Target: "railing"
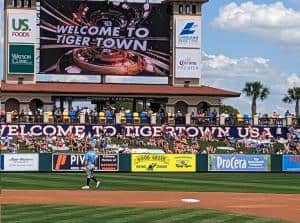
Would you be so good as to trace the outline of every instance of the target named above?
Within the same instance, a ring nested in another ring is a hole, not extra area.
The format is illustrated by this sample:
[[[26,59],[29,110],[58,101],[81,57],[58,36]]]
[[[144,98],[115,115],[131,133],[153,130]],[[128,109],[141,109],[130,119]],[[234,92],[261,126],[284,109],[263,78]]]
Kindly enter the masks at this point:
[[[296,126],[300,127],[300,116],[298,119],[290,116],[283,118],[278,118],[256,117],[254,119],[250,118],[242,118],[234,116],[229,116],[229,117],[220,115],[216,117],[209,116],[201,117],[196,117],[188,115],[178,117],[172,116],[167,117],[154,114],[150,116],[141,116],[137,117],[131,116],[120,116],[120,114],[116,114],[112,116],[86,115],[82,113],[76,116],[64,115],[56,115],[50,116],[46,113],[42,115],[13,115],[12,113],[8,113],[5,115],[0,115],[0,123],[12,123],[19,124],[23,123],[40,124],[44,123],[65,124],[100,124],[104,125],[125,124],[130,124],[141,125],[145,124],[160,125],[166,123],[170,125],[193,125],[216,126],[220,126],[224,125],[231,126],[245,126],[249,125],[270,127],[283,126]]]

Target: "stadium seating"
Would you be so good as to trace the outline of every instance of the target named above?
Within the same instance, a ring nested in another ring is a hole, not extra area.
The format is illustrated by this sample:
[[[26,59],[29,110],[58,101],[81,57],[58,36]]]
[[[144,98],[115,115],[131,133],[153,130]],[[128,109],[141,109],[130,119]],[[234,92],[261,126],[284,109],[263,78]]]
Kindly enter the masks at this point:
[[[107,111],[105,112],[106,122],[108,124],[114,124],[114,119],[113,115],[111,111]]]
[[[133,116],[131,112],[126,112],[125,115],[126,119],[126,123],[132,123],[133,119]]]
[[[126,117],[124,112],[120,112],[120,118],[121,124],[126,124]]]
[[[141,123],[141,119],[138,112],[134,112],[133,115],[133,123],[136,124],[140,124]]]
[[[237,123],[239,124],[243,124],[244,122],[244,116],[241,114],[239,112],[236,116]]]
[[[99,120],[100,124],[106,124],[106,117],[104,112],[99,112]]]
[[[48,122],[54,122],[53,112],[52,111],[48,111],[50,112],[47,112]]]
[[[71,120],[69,115],[68,111],[64,111],[63,114],[63,122],[70,123]]]
[[[169,112],[167,113],[168,123],[174,125],[175,123],[175,118],[173,114]]]
[[[147,113],[143,111],[143,113],[142,111],[140,115],[141,119],[141,123],[143,124],[148,123],[149,119]]]

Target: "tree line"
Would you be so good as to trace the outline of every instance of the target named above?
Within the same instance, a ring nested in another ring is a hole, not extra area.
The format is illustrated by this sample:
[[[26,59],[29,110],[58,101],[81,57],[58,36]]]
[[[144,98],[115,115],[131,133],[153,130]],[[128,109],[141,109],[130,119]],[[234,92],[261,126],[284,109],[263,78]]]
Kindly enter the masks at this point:
[[[257,111],[257,100],[259,99],[262,101],[266,99],[269,95],[270,93],[269,89],[260,82],[258,81],[254,81],[256,82],[246,82],[245,86],[242,91],[246,96],[251,97],[251,110],[252,118],[256,113],[257,115],[256,109]],[[294,88],[289,88],[286,95],[282,98],[282,101],[286,103],[295,103],[295,111],[296,117],[299,117],[299,112],[300,92],[300,87],[292,87]]]

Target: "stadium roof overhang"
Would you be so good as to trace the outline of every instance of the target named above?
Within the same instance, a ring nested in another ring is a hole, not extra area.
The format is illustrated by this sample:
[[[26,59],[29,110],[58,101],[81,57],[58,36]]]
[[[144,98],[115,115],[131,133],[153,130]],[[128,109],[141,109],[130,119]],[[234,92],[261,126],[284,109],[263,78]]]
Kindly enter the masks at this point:
[[[142,96],[150,95],[173,96],[199,96],[222,97],[239,97],[240,93],[212,87],[206,86],[202,86],[196,87],[192,86],[188,87],[184,87],[165,85],[156,85],[134,84],[106,84],[78,83],[72,83],[42,82],[34,84],[11,84],[2,82],[0,87],[1,93],[35,93],[58,94],[66,94],[87,95],[92,94],[113,95],[130,95],[135,96],[144,95]]]

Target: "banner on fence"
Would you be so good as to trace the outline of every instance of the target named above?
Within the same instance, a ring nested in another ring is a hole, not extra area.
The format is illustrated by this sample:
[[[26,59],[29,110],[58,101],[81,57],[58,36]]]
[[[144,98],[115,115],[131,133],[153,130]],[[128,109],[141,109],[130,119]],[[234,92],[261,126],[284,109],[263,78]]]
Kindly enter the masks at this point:
[[[194,154],[132,154],[131,168],[132,172],[195,172],[196,170],[196,155]]]
[[[283,155],[282,162],[283,162],[282,165],[282,171],[299,172],[300,172],[300,155]]]
[[[28,153],[28,154],[21,153],[19,154],[4,154],[3,163],[3,170],[6,171],[39,171],[39,154],[32,154]]]
[[[234,154],[209,154],[208,157],[208,170],[211,171],[243,171],[266,172],[271,170],[271,156],[269,155],[254,155]]]
[[[85,170],[84,162],[85,160],[85,154],[75,154],[69,153],[67,154],[63,153],[59,153],[57,154],[53,154],[52,157],[52,170],[55,171],[81,171]],[[97,154],[96,156],[95,171],[118,171],[119,167],[119,159],[118,154],[111,154],[107,155],[101,154]]]
[[[0,154],[0,172],[3,171],[4,167],[3,166],[3,155]]]
[[[119,169],[118,165],[119,165],[118,159],[118,155],[112,154],[100,154],[99,157],[99,167],[101,171],[118,171]]]
[[[133,132],[135,136],[150,137],[158,137],[162,136],[162,126],[156,125],[80,125],[50,124],[35,125],[31,124],[0,124],[0,137],[10,136],[10,137],[19,135],[17,133],[26,134],[30,134],[34,136],[65,136],[71,133],[77,136],[82,136],[86,135],[97,136],[101,135],[105,133],[111,136],[115,136],[119,133],[124,132],[126,136],[131,136]],[[200,137],[210,134],[217,138],[231,137],[238,138],[246,138],[244,137],[258,138],[263,135],[270,137],[286,137],[288,130],[286,127],[252,127],[250,132],[249,128],[241,126],[169,126],[165,129],[173,135],[178,135],[185,131],[189,138]]]

